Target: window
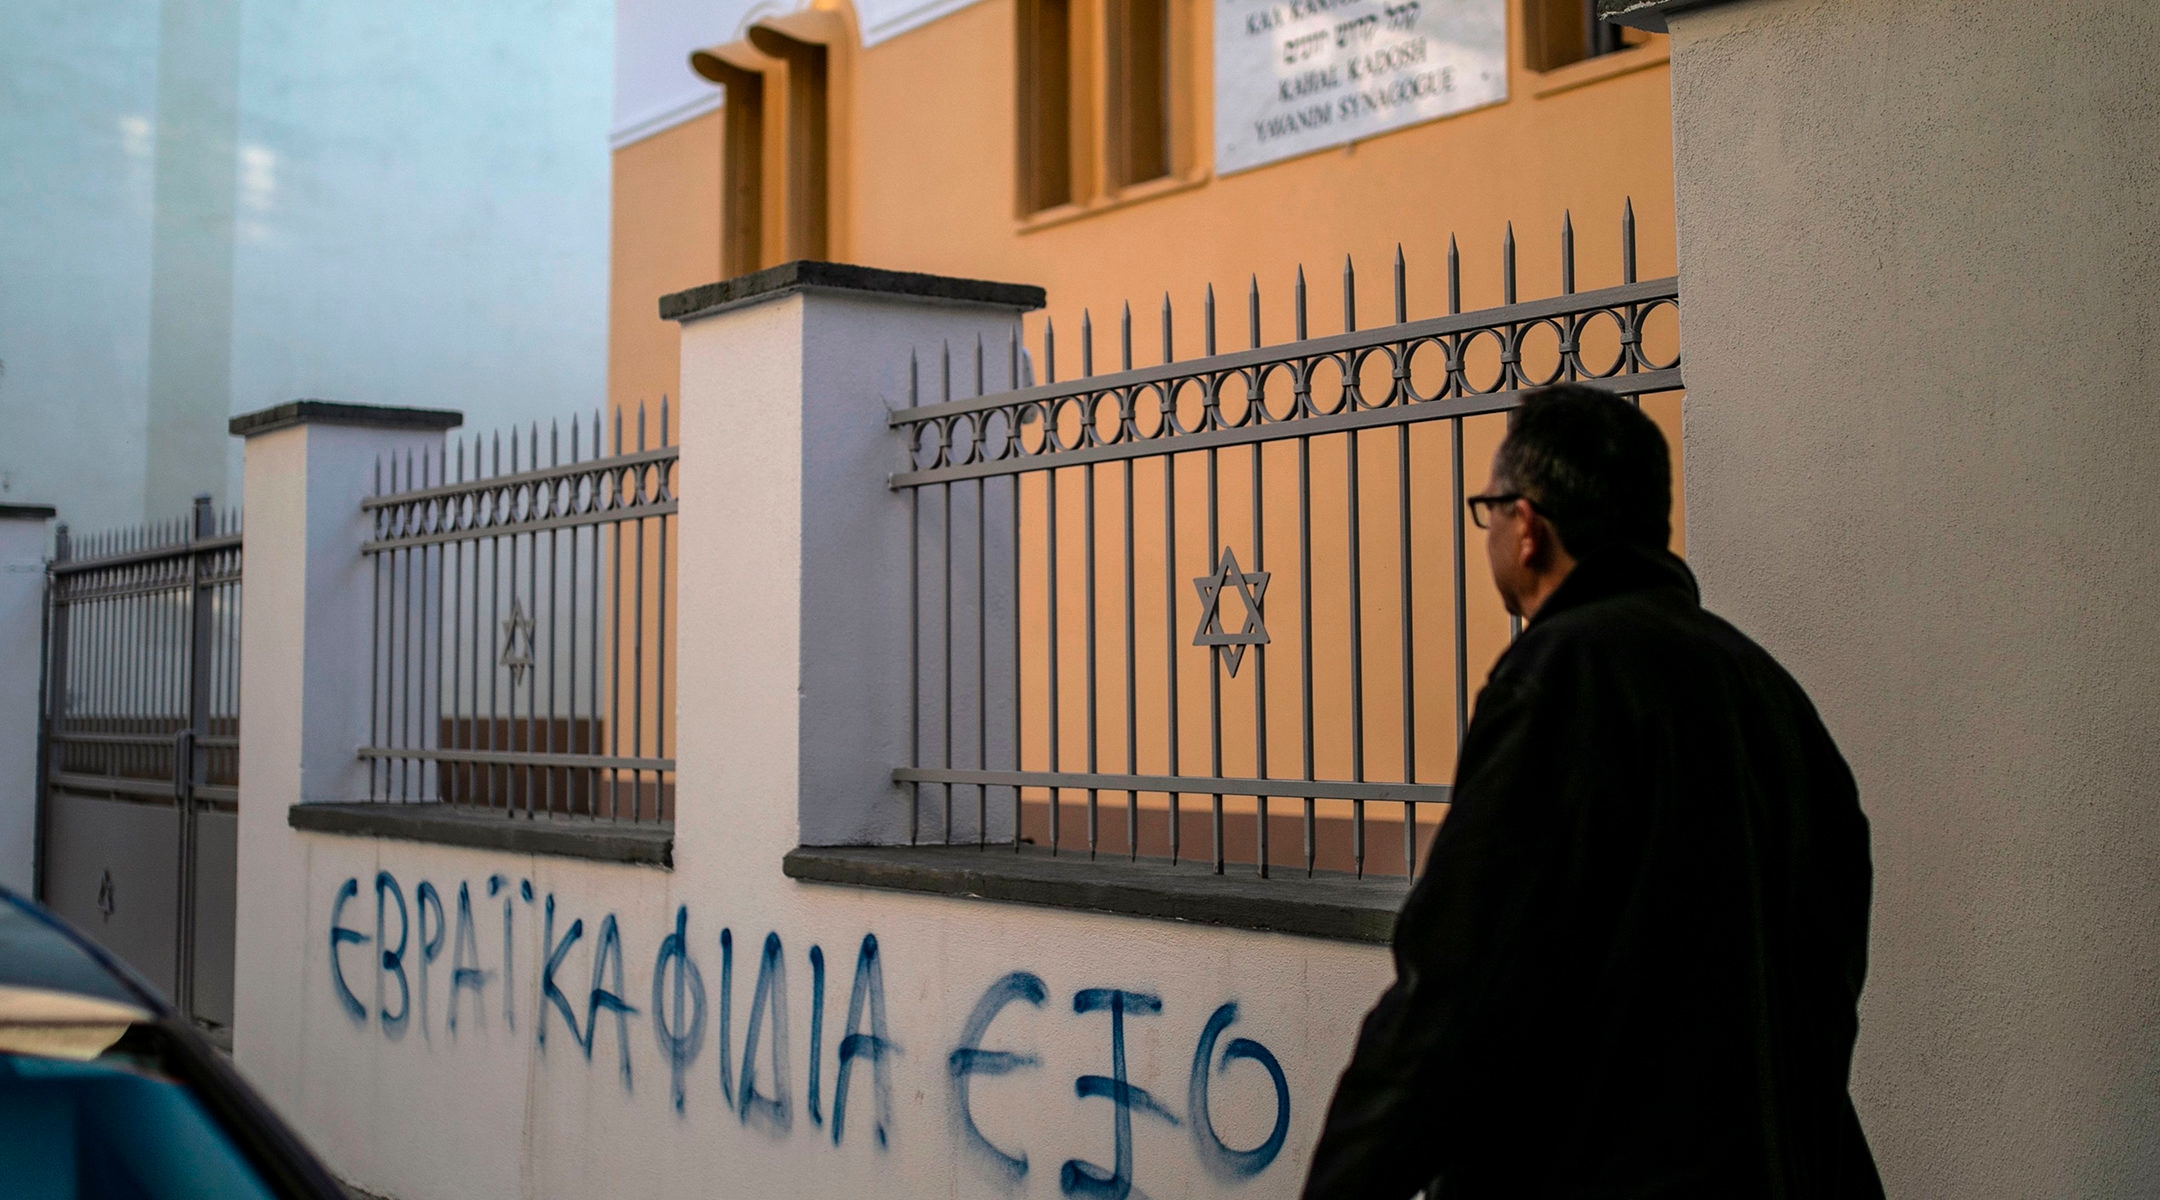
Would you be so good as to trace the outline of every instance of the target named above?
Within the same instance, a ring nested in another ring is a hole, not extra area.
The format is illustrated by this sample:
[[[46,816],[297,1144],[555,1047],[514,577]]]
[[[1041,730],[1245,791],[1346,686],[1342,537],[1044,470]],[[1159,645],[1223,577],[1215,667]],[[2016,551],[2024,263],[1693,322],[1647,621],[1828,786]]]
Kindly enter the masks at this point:
[[[691,66],[701,76],[725,87],[722,158],[722,269],[730,277],[798,258],[828,260],[845,252],[834,213],[840,211],[837,163],[844,161],[844,126],[835,122],[836,97],[843,94],[844,47],[853,34],[835,13],[810,9],[763,21],[749,29],[745,40],[692,53]]]
[[[762,26],[750,30],[751,45],[785,65],[785,249],[782,260],[829,258],[829,144],[828,99],[830,76],[827,47]]]
[[[1639,45],[1648,41],[1649,34],[1598,20],[1595,0],[1523,0],[1526,65],[1532,70],[1544,72]]]
[[[700,73],[725,87],[722,157],[722,272],[730,277],[759,269],[763,264],[764,122],[765,75],[708,54],[696,60]]]
[[[1109,38],[1110,155],[1114,182],[1122,187],[1169,175],[1169,0],[1107,0],[1110,9]]]
[[[1020,202],[1023,213],[1039,211],[1072,202],[1071,0],[1020,0],[1017,65],[1018,78]]]
[[[1015,65],[1018,130],[1017,204],[1023,216],[1069,205],[1091,205],[1115,200],[1121,190],[1174,176],[1186,160],[1182,143],[1191,120],[1179,88],[1185,34],[1174,0],[1019,0]]]

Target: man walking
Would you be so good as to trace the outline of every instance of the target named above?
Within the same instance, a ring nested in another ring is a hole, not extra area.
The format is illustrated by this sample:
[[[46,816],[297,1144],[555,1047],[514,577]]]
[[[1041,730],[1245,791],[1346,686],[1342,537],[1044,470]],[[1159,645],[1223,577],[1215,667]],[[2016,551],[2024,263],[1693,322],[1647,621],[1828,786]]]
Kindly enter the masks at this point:
[[[1850,773],[1801,688],[1765,651],[1701,606],[1691,572],[1667,551],[1671,484],[1667,446],[1655,425],[1629,403],[1597,389],[1563,385],[1529,395],[1495,459],[1488,493],[1469,500],[1507,609],[1529,622],[1481,691],[1458,765],[1453,804],[1394,931],[1397,979],[1368,1016],[1328,1113],[1304,1193],[1308,1200],[1402,1200],[1424,1189],[1437,1200],[1551,1197],[1881,1197],[1881,1185],[1846,1088],[1865,968],[1871,880],[1867,827]]]

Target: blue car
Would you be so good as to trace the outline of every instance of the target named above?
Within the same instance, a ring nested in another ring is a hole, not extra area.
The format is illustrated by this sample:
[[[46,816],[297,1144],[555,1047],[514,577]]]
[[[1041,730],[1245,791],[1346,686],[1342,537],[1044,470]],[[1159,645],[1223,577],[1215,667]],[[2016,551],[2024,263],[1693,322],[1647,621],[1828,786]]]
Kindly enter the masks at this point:
[[[38,905],[0,888],[0,1191],[10,1200],[344,1200],[339,1184],[226,1061],[133,972]]]

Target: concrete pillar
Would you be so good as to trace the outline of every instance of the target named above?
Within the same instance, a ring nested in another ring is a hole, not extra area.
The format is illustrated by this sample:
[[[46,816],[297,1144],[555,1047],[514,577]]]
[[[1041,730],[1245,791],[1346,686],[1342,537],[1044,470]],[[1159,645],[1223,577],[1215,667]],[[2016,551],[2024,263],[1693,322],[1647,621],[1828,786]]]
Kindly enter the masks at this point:
[[[1876,876],[1872,957],[1852,1086],[1891,1195],[1968,1197],[2160,1195],[2160,821],[2153,808],[2160,763],[2160,406],[2155,314],[2160,312],[2160,251],[2153,197],[2160,194],[2160,25],[2141,3],[1977,4],[1956,0],[1743,0],[1714,6],[1670,0],[1607,0],[1670,26],[1690,553],[1710,606],[1762,640],[1805,684],[1855,770],[1873,830]]]
[[[359,549],[372,528],[360,505],[372,488],[377,457],[440,449],[443,432],[462,423],[455,411],[357,406],[306,399],[231,419],[231,433],[244,437],[245,611],[241,637],[241,749],[236,941],[235,1060],[254,1079],[274,1086],[296,1082],[301,1014],[264,1009],[270,998],[248,990],[246,981],[274,978],[308,953],[304,858],[286,814],[293,804],[363,801],[366,772],[356,753],[367,737],[372,574]]]
[[[38,841],[38,756],[46,526],[56,510],[48,506],[0,504],[0,885],[27,896],[35,894]]]
[[[902,437],[887,425],[888,410],[908,404],[910,352],[919,354],[925,388],[940,388],[942,346],[952,346],[956,386],[972,391],[977,337],[987,346],[991,389],[1008,386],[1008,345],[1019,315],[1043,303],[1039,289],[802,261],[662,299],[662,315],[682,322],[680,559],[679,612],[684,631],[678,650],[679,778],[710,782],[723,794],[685,796],[678,811],[676,859],[680,867],[725,845],[728,862],[778,863],[796,845],[906,843],[908,805],[889,773],[906,760],[909,728],[910,500],[887,486],[888,476],[908,466]]]

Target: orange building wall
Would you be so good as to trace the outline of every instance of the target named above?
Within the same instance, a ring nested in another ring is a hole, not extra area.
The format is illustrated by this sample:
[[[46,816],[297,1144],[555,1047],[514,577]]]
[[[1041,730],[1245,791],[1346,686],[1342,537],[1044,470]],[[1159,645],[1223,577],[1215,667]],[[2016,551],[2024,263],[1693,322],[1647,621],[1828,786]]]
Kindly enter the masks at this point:
[[[1521,296],[1557,291],[1559,219],[1571,208],[1577,221],[1578,286],[1588,289],[1619,281],[1617,224],[1623,198],[1635,200],[1642,277],[1674,270],[1669,90],[1662,43],[1562,69],[1549,78],[1590,80],[1541,97],[1541,75],[1520,68],[1520,19],[1512,20],[1509,101],[1216,180],[1205,168],[1212,140],[1210,4],[1185,0],[1197,38],[1187,65],[1200,166],[1182,184],[1142,186],[1150,196],[1047,222],[1016,217],[1012,0],[988,0],[869,49],[854,48],[833,120],[852,123],[835,218],[848,258],[868,265],[1043,285],[1050,307],[1027,322],[1033,344],[1046,317],[1061,329],[1061,376],[1076,368],[1079,311],[1093,309],[1100,347],[1112,346],[1118,305],[1134,302],[1138,359],[1152,362],[1158,304],[1167,290],[1181,312],[1179,356],[1198,353],[1197,310],[1201,289],[1214,283],[1226,311],[1240,312],[1247,278],[1259,276],[1267,341],[1289,337],[1291,275],[1303,263],[1312,284],[1312,331],[1339,329],[1339,270],[1345,253],[1358,261],[1361,323],[1386,319],[1389,301],[1388,265],[1399,242],[1410,263],[1410,316],[1444,311],[1443,265],[1450,232],[1461,237],[1465,307],[1499,302],[1499,243],[1507,221],[1516,223]],[[658,296],[719,278],[720,116],[711,114],[616,152],[609,397],[617,405],[673,390],[677,369],[676,328],[656,316]],[[1223,319],[1224,344],[1244,331]]]
[[[1634,201],[1640,278],[1674,273],[1668,77],[1661,42],[1545,75],[1522,69],[1520,7],[1511,21],[1509,101],[1219,179],[1211,177],[1210,3],[1183,0],[1197,37],[1187,64],[1196,165],[1181,178],[1141,186],[1142,195],[1025,219],[1015,214],[1014,0],[988,0],[872,48],[849,50],[832,120],[848,125],[834,206],[835,245],[865,265],[1044,285],[1050,307],[1026,319],[1027,341],[1039,357],[1045,320],[1057,322],[1059,379],[1078,374],[1080,312],[1093,310],[1096,371],[1116,370],[1119,306],[1133,302],[1135,365],[1160,361],[1160,302],[1167,291],[1176,307],[1176,357],[1199,355],[1201,292],[1216,287],[1220,347],[1245,346],[1247,280],[1259,279],[1264,343],[1292,338],[1292,279],[1301,264],[1308,275],[1310,333],[1340,331],[1343,255],[1356,257],[1358,324],[1367,328],[1392,319],[1391,263],[1399,243],[1408,263],[1408,317],[1445,312],[1448,236],[1460,238],[1464,309],[1502,302],[1500,242],[1509,220],[1516,225],[1519,298],[1558,293],[1561,214],[1575,215],[1578,290],[1620,283],[1622,201]],[[657,296],[719,278],[721,116],[712,114],[617,152],[610,388],[618,406],[674,393],[678,369],[677,327],[657,318]],[[1447,510],[1446,425],[1416,426],[1411,451],[1421,548],[1417,561],[1417,779],[1443,783],[1452,777],[1455,721],[1451,619],[1437,608],[1454,584],[1431,522]],[[1366,511],[1367,727],[1364,751],[1374,780],[1401,777],[1394,513],[1376,505]],[[1060,748],[1070,771],[1086,752],[1080,487],[1070,468],[1060,473]],[[1340,643],[1348,607],[1331,584],[1344,574],[1342,439],[1314,443],[1314,648]],[[1125,769],[1120,548],[1103,541],[1098,589],[1098,754],[1105,770]],[[1032,537],[1023,555],[1023,763],[1048,767],[1044,561]],[[1300,751],[1296,629],[1273,630],[1269,775],[1296,775]],[[1314,675],[1319,776],[1348,777],[1348,664],[1322,651]],[[1508,623],[1482,567],[1483,536],[1468,531],[1469,676],[1473,694],[1508,638]],[[1284,443],[1268,448],[1268,558],[1279,588],[1295,588],[1295,497]],[[1140,770],[1168,773],[1161,647],[1144,634],[1137,655]],[[1182,773],[1206,775],[1206,656],[1181,650]],[[1181,578],[1205,570],[1194,461],[1180,461],[1179,628],[1198,620],[1197,600]],[[1248,775],[1256,765],[1249,677],[1223,689],[1224,774]],[[1161,535],[1156,521],[1142,521],[1137,544],[1141,629],[1161,629]],[[1478,491],[1504,425],[1497,416],[1466,422],[1465,485]],[[1345,866],[1347,802],[1320,802],[1324,866]],[[1394,488],[1394,435],[1365,434],[1368,485]],[[1275,801],[1275,862],[1301,862],[1295,801]],[[1226,453],[1225,512],[1244,513],[1245,453]],[[1205,797],[1187,797],[1185,852],[1205,854]],[[1099,795],[1108,844],[1123,846],[1125,795]],[[1097,504],[1101,530],[1122,528],[1118,484],[1105,474]],[[1040,531],[1047,514],[1040,475],[1023,486],[1024,527]],[[1678,451],[1679,396],[1645,400]],[[1083,793],[1066,794],[1063,843],[1081,844]],[[1163,796],[1139,797],[1145,829],[1165,828]],[[1161,495],[1159,464],[1137,477],[1138,507]],[[1029,834],[1046,838],[1047,798],[1030,792]],[[1401,806],[1372,802],[1367,819],[1400,830]],[[1672,354],[1671,322],[1653,329],[1653,355]],[[1232,817],[1253,812],[1253,800],[1230,798]],[[1143,832],[1143,850],[1162,853],[1161,834]],[[1249,845],[1251,815],[1231,835]],[[994,353],[991,380],[1002,381],[1003,353]]]

